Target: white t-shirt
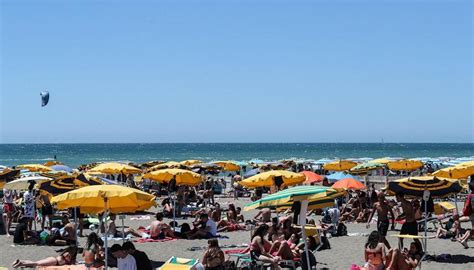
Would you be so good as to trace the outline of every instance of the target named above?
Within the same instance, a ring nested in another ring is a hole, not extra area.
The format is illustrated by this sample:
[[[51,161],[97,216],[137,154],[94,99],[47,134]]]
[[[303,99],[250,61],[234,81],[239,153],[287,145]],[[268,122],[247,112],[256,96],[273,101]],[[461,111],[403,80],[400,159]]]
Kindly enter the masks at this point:
[[[120,258],[117,259],[117,268],[120,270],[137,270],[137,266],[136,261],[134,257],[130,255],[127,255],[126,257],[122,259]]]
[[[213,220],[209,219],[208,220],[206,223],[206,228],[209,227],[210,229],[209,233],[210,233],[214,236],[218,235],[217,234],[217,226],[215,222]]]
[[[26,191],[23,196],[24,206],[24,217],[33,218],[35,215],[35,203],[34,196],[32,192]]]

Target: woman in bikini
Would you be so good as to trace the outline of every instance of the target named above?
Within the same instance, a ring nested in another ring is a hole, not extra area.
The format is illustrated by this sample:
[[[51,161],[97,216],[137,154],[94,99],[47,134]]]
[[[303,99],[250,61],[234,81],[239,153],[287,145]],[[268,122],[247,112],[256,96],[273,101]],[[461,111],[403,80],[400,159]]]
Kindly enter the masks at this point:
[[[104,265],[103,256],[103,252],[102,247],[103,243],[101,239],[99,239],[99,238],[95,232],[91,232],[88,237],[86,244],[84,248],[84,251],[82,255],[84,259],[86,268],[87,267],[93,267],[97,268],[102,266]]]
[[[369,270],[381,270],[385,269],[383,261],[385,257],[385,245],[379,242],[379,238],[380,236],[378,231],[373,231],[369,236],[366,244],[365,245],[365,250],[364,255],[366,263],[364,267]]]
[[[30,267],[51,266],[55,266],[72,265],[75,263],[77,252],[77,246],[70,246],[63,251],[59,256],[55,257],[50,257],[37,261],[21,260],[17,259],[12,265],[13,268],[26,267]]]
[[[205,266],[205,270],[219,270],[223,269],[223,265],[225,260],[224,252],[221,250],[218,244],[218,240],[214,238],[208,240],[208,248],[205,252],[203,258],[203,265]]]
[[[267,233],[269,228],[267,224],[261,224],[256,230],[253,235],[251,239],[250,250],[251,259],[261,261],[267,263],[272,263],[272,269],[280,270],[281,269],[278,263],[281,258],[275,257],[268,253],[264,247],[266,242],[267,242],[264,237]]]
[[[422,248],[420,242],[413,242],[410,244],[410,248],[408,251],[406,248],[402,251],[396,248],[389,251],[387,258],[386,264],[388,265],[387,270],[410,270],[416,268],[422,256]]]

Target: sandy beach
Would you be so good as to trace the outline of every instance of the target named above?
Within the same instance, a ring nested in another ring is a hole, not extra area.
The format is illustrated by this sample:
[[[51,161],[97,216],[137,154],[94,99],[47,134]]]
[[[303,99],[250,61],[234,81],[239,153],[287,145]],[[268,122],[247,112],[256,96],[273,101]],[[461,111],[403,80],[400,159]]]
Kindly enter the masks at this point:
[[[347,227],[349,236],[329,238],[331,249],[317,252],[316,257],[319,263],[318,269],[348,269],[352,263],[363,265],[363,247],[366,240],[366,236],[376,225],[372,225],[370,229],[366,229],[365,224],[348,223]],[[189,251],[194,247],[206,247],[207,240],[179,240],[160,243],[135,243],[136,248],[147,253],[154,266],[158,267],[172,256],[202,259],[204,250]],[[458,243],[440,239],[429,239],[428,244],[428,250],[431,255],[452,254],[453,261],[449,263],[423,262],[422,269],[472,269],[474,265],[474,245],[469,241],[470,249],[465,249]],[[62,247],[40,246],[20,246],[12,244],[12,239],[2,235],[0,239],[2,250],[0,254],[0,266],[11,269],[10,265],[16,258],[36,260],[49,256],[55,255],[55,251]],[[221,234],[226,237],[219,240],[220,245],[243,244],[248,244],[250,239],[250,231],[235,231]],[[140,226],[147,226],[154,217],[150,216],[150,220],[131,220],[131,216],[127,216],[125,226],[136,228]],[[217,198],[216,200],[225,210],[229,202],[242,206],[249,202],[248,198],[235,201],[229,198]],[[252,218],[256,211],[243,212],[246,219]],[[392,246],[397,246],[397,239],[393,237],[387,237]],[[191,222],[192,218],[178,219],[178,223]],[[80,244],[84,244],[86,239],[80,237]],[[396,231],[389,231],[389,235],[398,233]],[[150,213],[161,209],[150,209]],[[112,241],[109,246],[115,242],[122,243],[122,241]],[[121,224],[121,220],[117,220],[117,225]],[[85,229],[84,234],[88,233],[89,229]],[[464,227],[471,225],[465,223]],[[400,230],[400,224],[396,229]],[[172,221],[167,218],[167,222]],[[320,216],[315,218],[319,220]]]

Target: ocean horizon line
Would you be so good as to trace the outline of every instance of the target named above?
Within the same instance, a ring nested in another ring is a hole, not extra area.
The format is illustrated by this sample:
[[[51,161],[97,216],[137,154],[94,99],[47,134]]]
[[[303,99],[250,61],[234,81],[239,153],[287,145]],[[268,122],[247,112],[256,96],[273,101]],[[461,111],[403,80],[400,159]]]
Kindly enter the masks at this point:
[[[4,143],[0,142],[0,145],[57,145],[80,144],[87,144],[91,145],[98,144],[474,144],[474,142],[14,142]]]

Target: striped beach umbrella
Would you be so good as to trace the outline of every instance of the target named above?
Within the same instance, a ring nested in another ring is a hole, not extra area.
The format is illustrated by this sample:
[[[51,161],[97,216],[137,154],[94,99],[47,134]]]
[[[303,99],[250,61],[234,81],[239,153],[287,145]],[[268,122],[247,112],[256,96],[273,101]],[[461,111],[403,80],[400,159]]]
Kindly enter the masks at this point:
[[[277,183],[274,182],[281,181],[278,186],[283,187],[297,185],[302,183],[306,180],[306,176],[300,173],[296,173],[288,171],[282,170],[273,170],[271,171],[265,172],[255,175],[240,182],[241,185],[248,188],[266,187],[270,187]]]
[[[76,177],[74,176],[67,176],[52,180],[41,183],[38,188],[40,193],[52,196],[54,196],[68,192],[81,187],[93,185],[99,185],[103,184],[101,181],[92,177],[88,177],[83,174],[81,174]]]
[[[295,187],[289,188],[267,196],[261,199],[246,205],[244,210],[248,211],[249,210],[263,208],[272,208],[274,209],[279,208],[281,209],[290,208],[295,201],[308,200],[308,209],[318,209],[333,206],[335,198],[345,195],[345,191],[321,186],[297,186]]]
[[[15,167],[17,168],[30,170],[28,171],[32,172],[46,172],[51,171],[53,170],[49,167],[45,166],[41,164],[22,164],[24,165],[19,165]]]
[[[430,191],[431,197],[446,197],[461,192],[463,188],[460,182],[457,180],[445,178],[439,178],[435,176],[418,176],[416,177],[412,177],[400,179],[389,182],[387,190],[391,193],[403,192],[406,195],[410,196],[423,197],[424,190]]]

